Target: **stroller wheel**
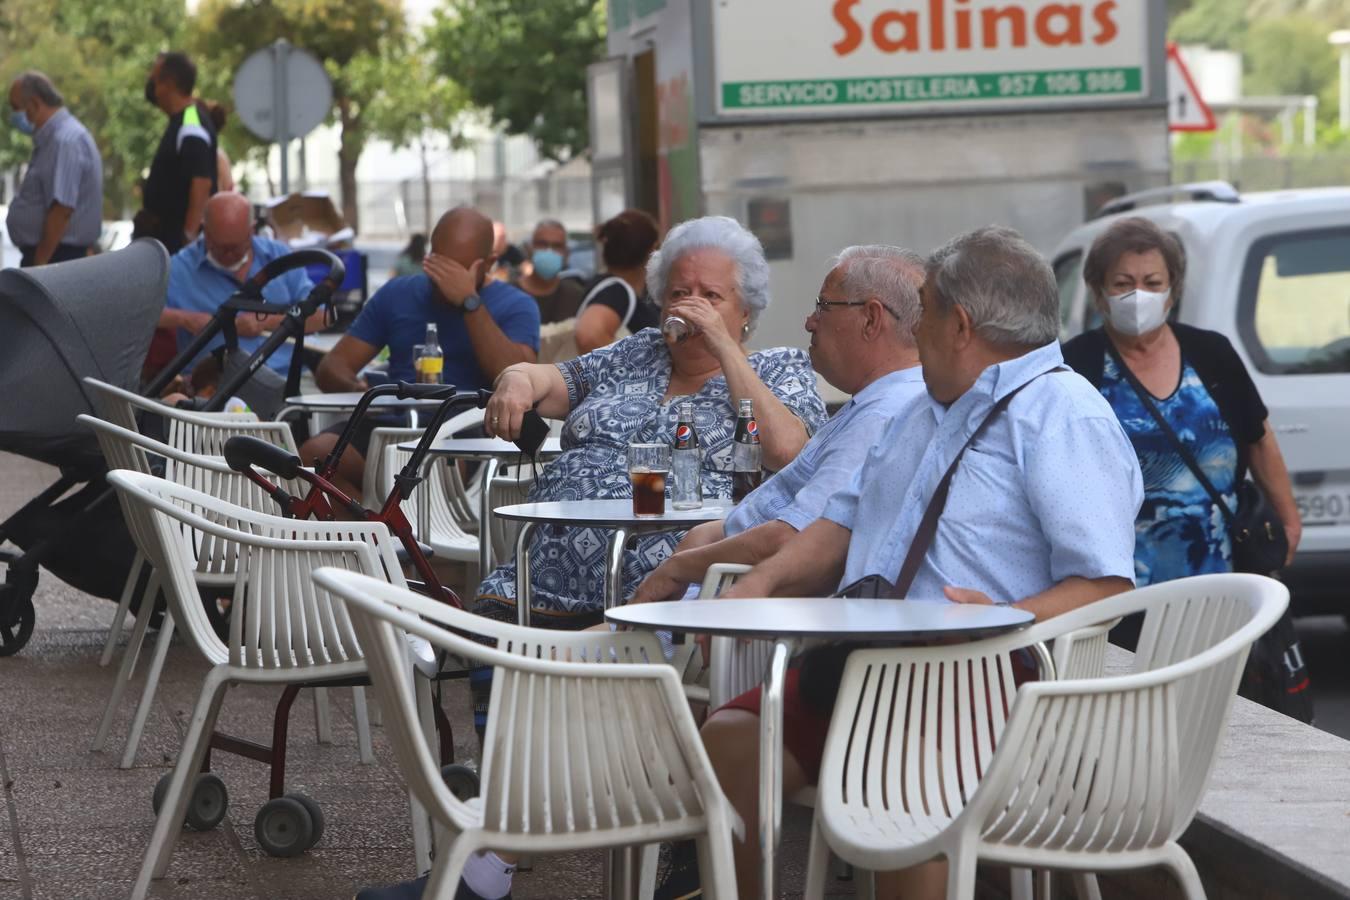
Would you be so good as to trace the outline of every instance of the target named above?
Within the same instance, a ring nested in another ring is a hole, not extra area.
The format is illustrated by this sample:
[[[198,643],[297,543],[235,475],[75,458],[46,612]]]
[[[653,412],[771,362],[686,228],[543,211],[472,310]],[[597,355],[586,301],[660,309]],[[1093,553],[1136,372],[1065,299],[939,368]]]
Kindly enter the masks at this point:
[[[449,764],[441,767],[441,774],[446,786],[454,796],[463,803],[479,795],[480,783],[477,773],[470,767],[459,764]]]
[[[325,818],[320,805],[313,799],[303,793],[291,792],[284,795],[301,803],[309,812],[313,828],[311,843],[304,849],[309,849],[321,840],[325,830]]]
[[[35,620],[35,613],[32,597],[37,581],[36,572],[31,573],[12,565],[6,573],[6,583],[0,586],[0,657],[13,655],[21,650],[31,637]]]
[[[184,822],[195,830],[206,831],[213,829],[222,821],[228,808],[228,792],[222,779],[213,773],[199,774],[194,784]],[[152,803],[156,816],[160,812],[172,777],[171,772],[160,778],[153,791]]]
[[[259,811],[255,819],[255,836],[261,848],[269,855],[279,857],[292,857],[301,854],[313,844],[314,824],[307,807],[296,798],[283,796],[268,801]]]

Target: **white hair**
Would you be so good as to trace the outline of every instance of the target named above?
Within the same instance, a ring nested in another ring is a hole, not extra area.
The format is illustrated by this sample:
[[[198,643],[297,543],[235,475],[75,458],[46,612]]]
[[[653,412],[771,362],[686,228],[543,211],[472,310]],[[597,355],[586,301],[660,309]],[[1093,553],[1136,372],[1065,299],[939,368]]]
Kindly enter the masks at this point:
[[[737,285],[741,300],[749,316],[749,326],[752,331],[756,326],[759,314],[769,305],[769,268],[759,239],[733,218],[722,216],[709,216],[682,222],[669,231],[659,249],[652,254],[647,264],[647,282],[651,296],[659,302],[664,302],[670,268],[686,253],[699,249],[713,249],[723,253],[734,263],[737,273]]]
[[[1041,346],[1059,337],[1059,294],[1053,270],[1043,257],[1013,229],[1001,226],[987,226],[959,236],[934,252],[928,259],[926,273],[930,294],[945,310],[959,304],[970,315],[975,331],[989,341],[1020,346]]]
[[[914,251],[888,245],[848,246],[829,261],[830,268],[839,272],[840,287],[850,300],[863,300],[875,297],[897,319],[896,332],[902,343],[913,344],[913,331],[920,314],[919,291],[925,276],[925,258]]]

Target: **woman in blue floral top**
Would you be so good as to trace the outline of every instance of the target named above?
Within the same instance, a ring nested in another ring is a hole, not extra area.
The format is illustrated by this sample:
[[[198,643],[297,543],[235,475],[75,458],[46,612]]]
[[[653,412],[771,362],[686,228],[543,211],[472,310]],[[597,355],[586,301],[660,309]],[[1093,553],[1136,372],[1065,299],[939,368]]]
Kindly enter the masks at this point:
[[[729,217],[706,217],[677,225],[648,264],[648,285],[662,305],[661,319],[676,314],[693,324],[696,334],[676,344],[653,328],[558,365],[518,364],[502,372],[484,420],[488,433],[514,440],[524,412],[534,406],[543,417],[565,418],[561,454],[539,475],[529,495],[531,501],[631,498],[625,457],[629,442],[671,442],[681,399],[692,398],[704,458],[704,497],[730,497],[731,444],[739,399],[752,399],[762,438],[764,467],[774,471],[788,464],[826,417],[807,354],[791,347],[748,352],[745,343],[768,302],[768,268],[758,239]],[[533,625],[576,629],[597,622],[603,610],[606,533],[598,528],[540,527],[531,546]],[[680,533],[641,536],[623,558],[623,585],[631,594],[645,575],[672,553]],[[513,561],[491,572],[480,587],[476,610],[491,617],[515,621],[516,567]]]
[[[1084,263],[1084,279],[1103,318],[1103,326],[1076,337],[1064,347],[1065,360],[1104,394],[1137,452],[1144,480],[1145,498],[1136,520],[1135,576],[1138,587],[1194,575],[1232,571],[1232,549],[1227,520],[1177,448],[1175,440],[1159,426],[1148,406],[1152,405],[1189,452],[1230,511],[1236,513],[1238,488],[1249,471],[1283,521],[1291,561],[1302,532],[1288,472],[1259,392],[1232,344],[1221,334],[1169,321],[1184,291],[1185,257],[1180,243],[1151,220],[1132,216],[1115,222],[1095,240]],[[1129,617],[1112,632],[1112,641],[1133,648],[1142,616]]]

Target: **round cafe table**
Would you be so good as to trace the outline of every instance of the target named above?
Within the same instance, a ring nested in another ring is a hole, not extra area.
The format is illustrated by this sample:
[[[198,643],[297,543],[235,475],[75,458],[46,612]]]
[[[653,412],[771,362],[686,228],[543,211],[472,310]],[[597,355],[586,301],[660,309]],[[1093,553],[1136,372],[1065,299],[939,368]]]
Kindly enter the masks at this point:
[[[298,409],[309,413],[316,426],[316,431],[329,426],[340,414],[354,412],[363,396],[363,392],[336,392],[298,395],[286,398],[284,407],[275,418],[282,420],[287,412]],[[412,399],[402,399],[390,395],[377,397],[367,409],[387,412],[391,410],[408,412],[412,427],[417,427],[417,411],[437,408],[442,400]]]
[[[654,602],[606,609],[606,621],[631,627],[774,641],[774,650],[763,677],[761,708],[759,842],[762,849],[762,898],[777,898],[777,850],[781,835],[783,689],[789,658],[811,639],[847,641],[925,643],[951,638],[978,639],[1027,628],[1034,620],[1033,614],[1011,606],[959,604],[938,600],[853,599],[849,598],[777,598]],[[1033,647],[1044,676],[1052,671],[1048,649],[1039,645]]]
[[[668,499],[662,516],[638,516],[633,513],[631,498],[617,499],[561,501],[518,504],[496,508],[495,514],[509,520],[523,522],[516,543],[518,622],[524,626],[529,624],[531,603],[529,544],[535,529],[542,523],[574,527],[591,527],[609,530],[606,561],[605,608],[609,609],[623,602],[622,555],[630,541],[644,534],[686,530],[699,524],[724,519],[734,505],[728,500],[705,500],[702,507],[690,510],[674,510]]]
[[[479,570],[483,577],[493,569],[493,563],[491,541],[487,539],[489,518],[492,513],[488,488],[501,463],[520,456],[522,451],[513,443],[494,437],[460,438],[451,437],[436,440],[429,446],[428,459],[439,456],[450,458],[480,461],[484,464],[479,514],[480,530]],[[535,455],[541,462],[561,454],[560,439],[554,435],[546,438]],[[398,445],[401,450],[414,450],[418,444],[415,440]]]

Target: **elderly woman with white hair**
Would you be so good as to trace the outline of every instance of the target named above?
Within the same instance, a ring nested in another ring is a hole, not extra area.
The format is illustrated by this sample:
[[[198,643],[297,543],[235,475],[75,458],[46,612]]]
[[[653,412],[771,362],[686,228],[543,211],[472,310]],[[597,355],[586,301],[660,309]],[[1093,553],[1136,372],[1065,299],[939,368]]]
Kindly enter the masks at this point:
[[[541,473],[530,494],[530,501],[631,498],[625,457],[629,442],[672,442],[680,400],[693,400],[697,432],[704,451],[703,496],[730,497],[731,442],[739,400],[752,399],[762,438],[764,467],[776,471],[793,459],[826,415],[806,352],[780,347],[750,353],[744,345],[769,302],[769,271],[759,240],[732,218],[706,217],[678,224],[648,263],[647,283],[661,306],[661,320],[675,314],[693,325],[694,335],[678,343],[652,328],[558,365],[516,364],[498,376],[485,418],[486,431],[511,440],[518,436],[523,414],[533,407],[544,417],[565,418],[561,454]],[[531,550],[533,624],[547,627],[578,628],[597,623],[602,615],[606,535],[599,530],[551,528],[537,531]],[[624,556],[624,589],[634,592],[648,572],[672,553],[680,533],[642,536]],[[476,610],[491,617],[515,621],[515,562],[495,569],[481,584]]]

